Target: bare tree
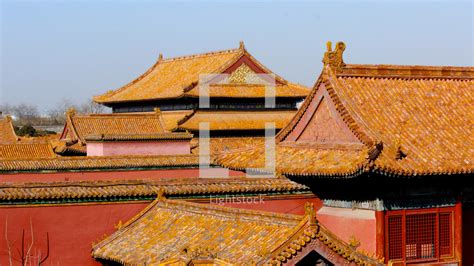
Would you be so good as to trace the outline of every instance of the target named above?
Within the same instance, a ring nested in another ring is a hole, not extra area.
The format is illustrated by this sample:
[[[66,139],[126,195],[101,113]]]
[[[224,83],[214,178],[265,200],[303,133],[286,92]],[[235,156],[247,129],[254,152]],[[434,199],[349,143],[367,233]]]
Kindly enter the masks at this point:
[[[19,261],[22,266],[31,265],[33,260],[36,259],[33,263],[40,265],[46,261],[49,256],[50,250],[49,234],[50,233],[46,232],[46,253],[44,257],[42,255],[41,250],[33,249],[34,245],[34,234],[33,223],[30,217],[30,228],[31,240],[30,238],[31,243],[28,244],[25,251],[25,229],[22,229],[21,242],[21,248],[16,248],[17,254],[18,252],[19,259],[14,259],[12,251],[14,244],[8,238],[8,221],[6,217],[5,232],[5,238],[7,246],[7,250],[9,258],[9,266],[13,265],[13,260]]]
[[[91,113],[95,114],[96,113],[102,113],[107,109],[102,105],[97,103],[91,100],[90,100],[83,102],[77,109],[78,113],[88,114]]]
[[[13,265],[12,256],[12,243],[9,241],[8,236],[8,215],[5,219],[5,239],[7,247],[7,250],[9,258],[9,265],[11,266]]]
[[[66,111],[70,108],[77,108],[77,106],[71,101],[67,99],[63,99],[52,107],[47,110],[47,114],[49,118],[55,121],[55,123],[61,124],[65,123],[65,115]]]
[[[39,116],[38,108],[34,105],[23,103],[18,105],[17,105],[12,108],[12,113],[19,119],[23,120],[27,123],[31,123],[35,121],[35,119],[38,119],[40,115]]]

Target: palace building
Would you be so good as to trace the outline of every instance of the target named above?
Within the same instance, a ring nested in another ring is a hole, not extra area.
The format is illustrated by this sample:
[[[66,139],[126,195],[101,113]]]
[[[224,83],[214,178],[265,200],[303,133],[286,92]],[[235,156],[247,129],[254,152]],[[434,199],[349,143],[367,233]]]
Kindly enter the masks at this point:
[[[111,107],[114,113],[145,112],[151,112],[158,107],[162,112],[167,129],[173,131],[188,131],[198,137],[200,124],[206,124],[211,136],[210,143],[210,153],[220,150],[226,150],[251,144],[261,143],[265,133],[266,123],[273,123],[276,131],[280,130],[289,122],[296,112],[298,103],[302,101],[309,93],[309,89],[303,86],[289,82],[271,71],[258,61],[249,53],[241,42],[239,48],[234,49],[166,59],[161,54],[157,62],[141,76],[119,89],[94,97],[95,102]],[[193,143],[193,148],[198,147],[197,138]]]
[[[184,132],[171,132],[167,130],[162,114],[159,109],[155,109],[155,111],[150,113],[128,114],[101,114],[79,115],[73,110],[68,111],[66,115],[66,124],[58,142],[55,143],[55,151],[60,154],[65,155],[107,156],[116,155],[167,155],[190,154],[191,150],[190,141],[194,135]]]
[[[474,264],[474,258],[470,250],[474,243],[474,212],[473,203],[474,188],[468,180],[473,173],[474,143],[472,123],[474,119],[472,104],[474,100],[474,67],[403,66],[389,65],[359,65],[345,64],[342,57],[345,46],[341,41],[333,51],[330,43],[323,59],[324,67],[312,91],[294,118],[276,137],[276,171],[297,182],[308,186],[323,201],[323,205],[317,212],[318,219],[331,231],[346,241],[354,237],[359,240],[362,248],[375,253],[391,265],[422,264],[451,265]],[[220,154],[216,160],[220,165],[237,170],[252,169],[265,173],[265,150],[259,147],[241,149]]]
[[[340,42],[333,51],[329,42],[323,61],[324,65],[312,91],[289,82],[271,72],[251,56],[242,44],[237,49],[169,59],[160,58],[150,70],[123,88],[95,97],[95,101],[113,108],[113,114],[78,114],[70,110],[60,139],[52,142],[22,143],[15,134],[9,117],[0,120],[0,264],[75,265],[410,265],[471,265],[474,261],[470,247],[474,245],[474,187],[468,181],[474,170],[472,164],[474,141],[472,137],[474,68],[347,64],[343,61],[344,43]],[[275,163],[268,163],[268,139],[263,137],[269,122],[278,132],[275,141]],[[205,147],[199,138],[203,129],[210,130],[211,163],[203,163],[198,152]],[[308,95],[298,111],[295,105]],[[212,178],[202,175],[203,170],[212,172]]]

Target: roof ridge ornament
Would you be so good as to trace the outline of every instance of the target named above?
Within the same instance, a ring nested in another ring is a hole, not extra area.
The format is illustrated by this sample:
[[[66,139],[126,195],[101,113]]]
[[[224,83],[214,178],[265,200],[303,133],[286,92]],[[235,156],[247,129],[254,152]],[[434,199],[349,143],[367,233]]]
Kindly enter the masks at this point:
[[[154,109],[154,113],[157,115],[161,115],[161,109],[159,107],[155,107]]]
[[[161,53],[159,53],[158,62],[162,61],[163,59],[163,54]]]
[[[239,43],[239,49],[241,50],[245,50],[244,40],[243,42],[242,39]]]
[[[324,55],[322,62],[323,62],[325,66],[327,65],[335,69],[340,71],[343,66],[344,68],[345,64],[343,60],[343,53],[346,47],[345,43],[341,41],[336,43],[334,52],[332,49],[332,42],[328,41],[326,45],[327,46],[327,50]]]
[[[68,108],[66,112],[67,116],[70,116],[71,117],[76,115],[76,111],[74,107],[69,107],[71,108]]]
[[[307,216],[309,221],[310,225],[314,226],[318,224],[317,223],[316,214],[314,208],[314,204],[310,202],[306,202],[304,206],[305,210],[305,216]]]

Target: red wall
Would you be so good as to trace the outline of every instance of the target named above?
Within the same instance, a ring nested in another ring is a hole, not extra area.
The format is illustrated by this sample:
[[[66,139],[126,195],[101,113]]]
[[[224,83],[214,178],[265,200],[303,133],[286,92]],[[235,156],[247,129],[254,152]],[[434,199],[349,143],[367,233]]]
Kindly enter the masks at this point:
[[[41,251],[44,255],[46,251],[46,232],[49,232],[50,244],[50,257],[45,261],[45,265],[99,265],[90,256],[92,242],[98,240],[105,234],[110,234],[115,231],[114,225],[120,220],[126,221],[131,218],[137,213],[145,207],[148,203],[140,203],[138,204],[114,204],[92,205],[59,206],[49,207],[34,207],[0,208],[0,233],[1,237],[0,244],[1,255],[0,264],[4,265],[8,265],[7,245],[5,239],[5,224],[8,220],[8,239],[14,243],[15,258],[19,258],[16,249],[21,247],[21,237],[22,229],[25,229],[25,243],[29,244],[31,231],[29,221],[32,220],[35,241],[34,248],[37,252]],[[21,264],[16,261],[15,265]]]
[[[5,225],[8,220],[8,239],[14,243],[14,250],[20,247],[22,229],[25,229],[26,244],[30,243],[30,229],[29,221],[32,220],[35,241],[34,249],[37,254],[40,250],[44,255],[46,251],[46,232],[49,232],[50,240],[50,255],[44,265],[99,265],[90,255],[93,241],[97,241],[105,235],[109,235],[115,231],[114,225],[121,219],[124,223],[148,205],[148,203],[122,203],[120,204],[102,204],[47,206],[27,207],[0,207],[0,265],[8,265],[7,247],[5,239]],[[304,203],[308,201],[314,202],[316,208],[322,205],[317,198],[300,197],[283,199],[279,198],[263,199],[263,203],[245,204],[223,204],[228,206],[285,213],[304,214]],[[204,203],[209,203],[209,201],[200,200]]]
[[[122,171],[106,171],[84,172],[70,172],[48,173],[30,173],[4,174],[0,175],[0,182],[28,182],[51,181],[73,181],[96,180],[129,180],[131,179],[150,180],[162,178],[190,178],[199,177],[199,169],[185,169],[151,170],[144,170],[140,171],[136,170]],[[235,177],[238,176],[245,176],[243,172],[229,170],[229,176]],[[228,169],[216,168],[212,168],[205,171],[207,171],[218,173]]]

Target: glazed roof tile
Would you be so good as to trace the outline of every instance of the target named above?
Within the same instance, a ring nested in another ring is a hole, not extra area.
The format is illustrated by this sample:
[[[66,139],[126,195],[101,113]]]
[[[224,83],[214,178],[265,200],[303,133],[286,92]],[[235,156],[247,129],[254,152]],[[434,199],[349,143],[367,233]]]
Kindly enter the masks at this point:
[[[0,144],[10,144],[15,143],[18,141],[18,137],[15,133],[11,118],[10,116],[7,116],[3,118],[0,117]]]
[[[265,144],[265,137],[212,137],[209,139],[207,139],[209,143],[210,154],[214,155],[219,153],[231,151],[237,149],[242,149],[254,147],[259,147]],[[200,150],[199,144],[200,146],[199,138],[196,138],[191,141],[192,149],[192,154],[199,154]],[[206,140],[205,138],[201,138],[202,141]]]
[[[164,123],[165,129],[169,131],[172,131],[178,128],[178,122],[182,120],[187,116],[193,113],[193,111],[191,110],[183,110],[179,111],[163,111],[161,112]]]
[[[192,134],[184,132],[178,132],[174,133],[168,132],[152,134],[138,134],[140,135],[130,134],[131,135],[121,134],[116,135],[112,134],[90,135],[84,137],[87,142],[92,142],[123,141],[156,141],[163,140],[161,141],[171,140],[191,140],[193,136]]]
[[[296,112],[291,110],[287,111],[272,110],[268,111],[208,111],[198,110],[178,123],[178,128],[190,131],[198,131],[200,123],[209,122],[209,130],[264,130],[267,122],[274,122],[276,129],[281,129],[290,121]]]
[[[208,97],[227,98],[264,98],[267,94],[276,97],[290,97],[303,98],[307,96],[309,92],[308,88],[297,84],[290,83],[283,85],[277,85],[273,87],[267,87],[263,84],[210,84],[207,88],[202,90],[207,92]],[[200,97],[200,87],[196,86],[191,90],[185,93],[186,96],[195,97]]]
[[[323,227],[318,225],[315,219],[314,210],[303,216],[272,213],[231,208],[219,206],[164,199],[160,197],[144,210],[122,226],[119,230],[93,247],[92,256],[97,259],[103,259],[133,265],[167,263],[171,261],[177,261],[188,263],[196,259],[218,260],[226,265],[259,264],[281,263],[290,259],[311,241],[322,241],[326,247],[333,247],[335,257],[343,257],[348,263],[359,264],[380,264],[375,260],[371,259],[359,253],[332,235]]]
[[[212,73],[235,61],[242,55],[243,51],[239,49],[232,50],[228,50],[188,56],[166,59],[160,59],[146,72],[138,78],[121,88],[115,91],[110,91],[105,94],[94,97],[95,101],[101,103],[107,103],[145,100],[177,98],[183,94],[184,89],[199,81],[199,75]]]
[[[196,97],[199,93],[192,89],[200,82],[200,75],[217,74],[222,73],[245,55],[256,65],[267,73],[271,73],[281,83],[288,85],[281,87],[281,92],[277,92],[277,95],[292,97],[305,97],[309,91],[302,86],[289,83],[266,68],[248,53],[242,44],[238,49],[234,49],[180,57],[165,59],[161,56],[155,64],[142,75],[130,83],[117,90],[108,92],[102,95],[94,97],[94,100],[99,103],[109,104],[123,102],[177,98],[187,96]],[[228,88],[223,91],[216,91],[217,95],[224,95],[227,97],[239,97],[241,92],[243,97],[261,97],[261,89],[257,89],[256,92],[250,92],[236,88],[230,89]]]
[[[135,155],[133,156],[83,156],[61,157],[52,158],[30,159],[24,159],[4,160],[0,161],[0,172],[43,171],[93,170],[108,169],[114,169],[147,168],[152,169],[157,168],[180,167],[197,167],[199,164],[199,157],[196,155],[169,155],[145,156]]]
[[[367,162],[367,156],[368,150],[364,147],[347,147],[344,145],[323,145],[313,146],[309,143],[302,145],[280,145],[276,146],[275,155],[275,169],[278,173],[285,174],[301,175],[350,176],[364,169]],[[249,170],[259,172],[273,172],[273,165],[265,161],[265,147],[261,145],[256,147],[235,150],[218,154],[215,157],[215,162],[231,169],[242,170]]]
[[[188,178],[182,179],[142,180],[90,181],[68,182],[43,182],[15,184],[11,183],[0,184],[0,201],[39,200],[82,199],[92,198],[101,199],[124,197],[132,197],[136,198],[145,197],[156,197],[158,191],[163,190],[168,196],[205,195],[215,194],[270,193],[310,192],[306,186],[291,181],[285,178],[214,178],[210,179]]]
[[[35,160],[33,159],[48,158],[55,158],[56,156],[50,143],[16,143],[15,144],[3,145],[0,144],[0,160],[15,160],[30,159]]]
[[[365,147],[363,151],[367,159],[360,169],[403,176],[457,174],[469,174],[473,172],[474,144],[473,122],[474,118],[474,67],[399,66],[393,65],[346,65],[342,60],[342,51],[328,51],[325,56],[325,65],[321,74],[312,91],[294,117],[285,128],[280,131],[276,138],[279,146],[287,145],[286,137],[295,130],[311,103],[318,100],[316,97],[318,90],[326,90],[338,114],[350,130]],[[287,165],[295,164],[298,169],[309,169],[287,173],[298,175],[312,175],[327,174],[329,170],[334,168],[334,161],[312,163],[302,160],[295,160],[289,155]],[[249,158],[248,151],[240,158],[227,156],[221,160],[224,166],[229,163],[235,167],[244,168],[262,159]],[[340,154],[348,161],[361,162],[362,154],[355,153],[350,156]],[[349,173],[342,168],[331,175],[344,175]],[[286,154],[287,148],[281,147],[277,150]],[[324,153],[326,148],[322,148],[316,153]],[[314,173],[315,165],[321,169]],[[312,143],[317,144],[321,141],[314,139]],[[276,165],[282,165],[286,162],[280,161]]]
[[[124,114],[120,113],[116,114],[100,114],[78,115],[73,111],[68,112],[67,117],[66,127],[67,137],[64,132],[62,138],[68,137],[73,141],[77,141],[83,145],[86,143],[85,138],[92,135],[113,135],[117,136],[122,135],[123,137],[132,136],[138,137],[141,135],[159,134],[166,133],[165,124],[161,116],[161,112],[157,110],[156,112],[144,113],[138,113]]]

